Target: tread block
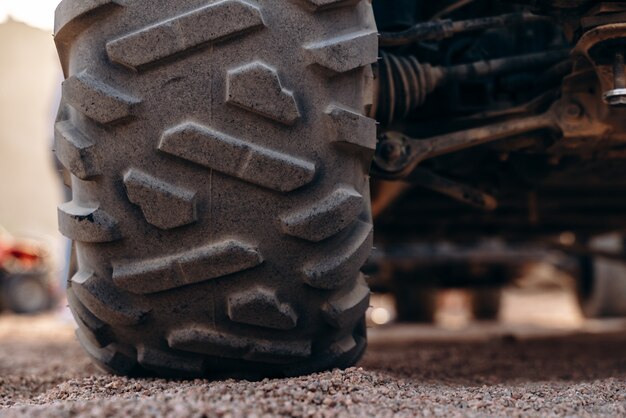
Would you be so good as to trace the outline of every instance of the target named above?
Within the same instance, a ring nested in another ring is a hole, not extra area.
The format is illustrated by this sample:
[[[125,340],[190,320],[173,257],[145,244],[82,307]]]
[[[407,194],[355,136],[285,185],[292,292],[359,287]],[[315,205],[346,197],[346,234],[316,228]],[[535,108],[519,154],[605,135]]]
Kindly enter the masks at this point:
[[[138,361],[140,365],[146,369],[162,374],[177,376],[183,375],[194,376],[201,376],[204,372],[204,362],[201,356],[187,354],[183,356],[152,348],[143,345],[138,348]]]
[[[118,1],[112,0],[63,0],[58,5],[55,12],[55,20],[54,29],[55,37],[59,36],[63,31],[72,32],[70,29],[77,20],[106,7],[113,7],[120,6]]]
[[[201,326],[197,325],[171,331],[167,338],[170,348],[189,351],[207,355],[229,358],[241,358],[253,361],[264,361],[272,363],[280,363],[291,360],[305,358],[311,355],[312,346],[310,341],[299,340],[293,341],[275,341],[237,336]]]
[[[263,258],[256,248],[245,243],[233,240],[226,240],[219,243],[169,256],[132,262],[123,261],[113,262],[113,281],[120,287],[130,292],[138,294],[150,294],[202,282],[246,270],[259,265],[263,262]]]
[[[171,229],[192,223],[197,220],[196,209],[195,193],[180,187],[170,184],[136,169],[130,169],[123,178],[129,200],[140,207],[147,222],[161,229]]]
[[[109,330],[108,325],[96,317],[86,309],[74,294],[70,286],[66,293],[72,315],[77,323],[82,326],[86,337],[98,348],[102,348],[113,342]]]
[[[355,323],[362,318],[369,306],[370,294],[369,288],[362,275],[357,281],[353,289],[348,293],[337,298],[332,299],[324,305],[322,309],[324,317],[329,324],[336,328],[341,329]]]
[[[72,201],[58,206],[58,212],[59,230],[65,236],[76,241],[94,243],[101,243],[114,241],[121,238],[121,234],[118,228],[117,222],[112,217],[102,210],[98,208],[93,208],[83,207]]]
[[[109,124],[123,120],[133,116],[132,114],[134,109],[140,102],[139,100],[123,93],[93,76],[86,71],[82,72],[67,79],[63,84],[63,98],[70,105],[96,122],[102,124]]]
[[[362,0],[300,0],[310,9],[314,11],[319,11],[328,9],[341,7],[348,6],[353,6],[359,3]]]
[[[282,229],[287,234],[311,241],[318,242],[336,234],[350,225],[364,209],[363,197],[353,188],[349,186],[340,186],[328,196],[312,205],[304,209],[290,214],[281,218]]]
[[[55,152],[56,156],[63,166],[74,175],[82,180],[86,180],[100,174],[97,157],[94,151],[94,143],[86,137],[69,121],[63,121],[55,124]]]
[[[99,278],[92,273],[87,271],[78,271],[71,279],[71,287],[74,294],[81,303],[100,320],[106,323],[117,325],[126,326],[135,325],[141,322],[148,312],[138,307],[129,297],[108,284],[105,280]]]
[[[229,297],[228,302],[228,315],[232,321],[252,325],[283,330],[293,329],[297,323],[297,314],[289,304],[280,302],[274,291],[261,287],[257,287],[236,294]]]
[[[136,361],[119,351],[116,346],[112,344],[104,348],[99,348],[93,345],[82,329],[76,329],[76,335],[80,343],[90,356],[104,369],[112,373],[120,375],[132,375],[133,372],[136,366]]]
[[[358,146],[366,149],[372,151],[376,150],[376,121],[373,119],[335,105],[331,105],[326,111],[332,121],[335,135],[332,142],[346,143]]]
[[[334,343],[330,346],[329,351],[333,354],[331,355],[337,356],[342,355],[348,353],[357,348],[358,343],[352,335],[349,335]]]
[[[62,0],[58,6],[55,13],[54,36],[54,41],[57,47],[58,52],[61,65],[65,77],[69,77],[69,56],[73,41],[78,38],[78,35],[100,19],[103,19],[105,14],[112,12],[123,7],[117,0]]]
[[[196,123],[188,122],[167,130],[162,136],[159,146],[161,151],[216,170],[251,183],[282,192],[289,192],[310,183],[313,179],[315,174],[315,165],[310,162],[285,154],[245,142]]]
[[[240,107],[286,125],[292,125],[301,117],[298,107],[292,92],[283,88],[277,70],[260,62],[255,62],[228,72],[226,102]]]
[[[288,363],[296,359],[300,359],[310,357],[312,352],[312,345],[310,341],[299,340],[293,341],[281,341],[281,342],[265,340],[254,340],[251,344],[248,352],[243,358],[247,360],[274,363]]]
[[[326,370],[336,368],[346,368],[354,365],[367,346],[366,339],[348,335],[338,341],[334,342],[325,350],[321,353],[316,354],[309,362],[286,367],[283,370],[287,376],[299,376],[314,373],[320,370]]]
[[[319,66],[335,74],[340,73],[344,73],[376,62],[378,58],[378,33],[371,31],[362,31],[330,39],[320,42],[312,44],[306,47],[310,62]]]
[[[223,0],[152,25],[135,32],[109,42],[106,47],[109,58],[114,62],[130,68],[139,70],[143,67],[171,56],[209,43],[214,42],[246,32],[264,25],[261,12],[258,8],[244,1],[238,0]]]
[[[167,337],[168,344],[172,349],[183,350],[212,356],[232,358],[239,358],[247,352],[250,341],[246,338],[224,333],[201,326],[192,326],[171,331]]]
[[[304,267],[303,274],[304,281],[312,287],[322,289],[336,289],[341,287],[351,279],[353,279],[355,274],[363,265],[371,252],[373,241],[373,228],[371,224],[358,221],[352,234],[347,238],[348,242],[342,244],[340,253],[327,252],[330,256],[324,258],[313,260]]]

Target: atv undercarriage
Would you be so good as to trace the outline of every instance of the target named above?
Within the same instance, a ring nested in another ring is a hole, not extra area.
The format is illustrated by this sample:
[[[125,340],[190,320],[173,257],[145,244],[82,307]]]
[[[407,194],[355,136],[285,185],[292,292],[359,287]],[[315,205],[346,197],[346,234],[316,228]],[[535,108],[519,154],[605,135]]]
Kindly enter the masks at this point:
[[[625,5],[617,2],[559,1],[516,2],[458,1],[429,4],[401,1],[374,1],[381,38],[381,58],[376,66],[378,99],[371,113],[380,121],[379,140],[372,171],[374,179],[372,203],[377,230],[377,246],[395,254],[407,241],[428,242],[449,241],[467,245],[489,237],[504,237],[512,246],[535,244],[539,249],[560,248],[570,255],[589,257],[595,253],[589,242],[595,236],[626,228],[626,176],[624,145],[626,139],[624,49],[626,45]],[[428,283],[433,272],[413,270],[414,281]],[[618,290],[626,278],[614,277]],[[467,275],[460,274],[469,282],[482,283]],[[624,257],[620,252],[612,252],[612,257]]]
[[[412,213],[409,217],[397,216],[399,230],[407,231],[407,222],[414,223],[416,234],[446,237],[471,237],[478,232],[527,238],[573,230],[585,236],[610,231],[624,226],[622,191],[625,185],[622,151],[626,137],[623,104],[617,98],[624,82],[623,43],[626,33],[616,29],[615,14],[622,12],[617,3],[595,5],[585,14],[572,18],[569,9],[549,8],[554,19],[540,19],[514,6],[499,9],[489,2],[473,2],[460,10],[467,22],[485,20],[483,15],[470,15],[471,9],[494,16],[491,28],[432,43],[428,40],[399,47],[383,47],[382,60],[378,64],[379,106],[376,110],[377,119],[382,123],[372,174],[383,179],[400,179],[454,198],[468,209],[433,198],[431,194],[406,200],[415,203],[410,207],[399,205],[402,213]],[[390,225],[381,207],[379,238]],[[424,70],[433,73],[438,68],[436,77],[423,75]],[[482,212],[471,211],[471,207],[480,208]]]

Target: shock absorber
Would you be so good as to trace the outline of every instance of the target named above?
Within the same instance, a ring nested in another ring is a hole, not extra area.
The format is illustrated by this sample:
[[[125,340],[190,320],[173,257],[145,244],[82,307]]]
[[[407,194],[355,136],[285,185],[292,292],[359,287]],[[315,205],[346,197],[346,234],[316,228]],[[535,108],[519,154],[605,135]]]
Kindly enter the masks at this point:
[[[433,66],[427,63],[420,63],[415,56],[400,56],[381,51],[381,58],[375,67],[376,80],[377,84],[375,105],[371,109],[370,116],[376,118],[382,125],[389,125],[394,121],[404,119],[425,102],[429,94],[451,81],[459,82],[523,71],[530,71],[548,67],[564,60],[568,59],[570,51],[566,49],[549,51],[502,58],[446,67],[442,66]]]

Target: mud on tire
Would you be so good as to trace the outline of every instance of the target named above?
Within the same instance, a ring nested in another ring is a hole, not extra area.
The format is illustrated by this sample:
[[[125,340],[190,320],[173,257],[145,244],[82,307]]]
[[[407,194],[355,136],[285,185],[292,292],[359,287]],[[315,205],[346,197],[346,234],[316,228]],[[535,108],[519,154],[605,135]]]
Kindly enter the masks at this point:
[[[79,326],[78,337],[88,353],[106,370],[125,374],[150,373],[179,376],[249,373],[264,375],[292,375],[354,364],[366,346],[363,319],[370,293],[359,271],[372,246],[368,169],[375,145],[375,121],[364,116],[371,102],[372,64],[377,59],[377,36],[370,3],[365,0],[220,0],[64,0],[57,9],[55,39],[66,78],[56,129],[55,154],[72,176],[73,200],[59,207],[60,231],[74,241],[77,266],[69,282],[68,299]]]

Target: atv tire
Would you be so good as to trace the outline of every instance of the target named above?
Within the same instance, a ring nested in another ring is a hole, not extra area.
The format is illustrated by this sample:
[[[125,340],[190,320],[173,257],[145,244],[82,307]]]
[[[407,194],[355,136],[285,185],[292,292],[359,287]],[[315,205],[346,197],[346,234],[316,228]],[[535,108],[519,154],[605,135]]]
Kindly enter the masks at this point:
[[[364,116],[373,96],[371,64],[377,60],[377,33],[369,0],[135,0],[63,0],[56,11],[55,39],[66,78],[56,129],[55,151],[60,161],[72,174],[73,201],[59,206],[60,231],[74,241],[77,266],[68,284],[68,301],[79,326],[77,334],[85,349],[101,367],[114,373],[196,377],[210,375],[269,376],[295,375],[355,364],[367,346],[363,317],[369,303],[369,290],[359,271],[373,247],[368,170],[375,146],[376,122]]]
[[[396,318],[398,322],[409,323],[420,323],[429,324],[435,322],[437,310],[437,298],[439,291],[435,286],[422,285],[416,282],[415,278],[410,279],[406,277],[401,277],[395,284],[394,294],[396,306]]]
[[[469,290],[471,311],[474,319],[481,321],[494,321],[498,319],[502,302],[502,287],[477,287]]]
[[[38,274],[16,274],[4,279],[6,283],[3,284],[0,295],[0,306],[4,306],[10,311],[17,314],[31,315],[45,311],[51,308],[54,304],[52,294],[48,284],[47,276]]]
[[[626,262],[618,259],[611,259],[598,256],[594,257],[585,257],[581,260],[583,273],[578,288],[578,299],[581,310],[585,317],[592,319],[612,317],[626,317]]]

